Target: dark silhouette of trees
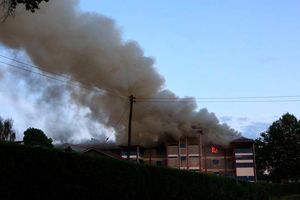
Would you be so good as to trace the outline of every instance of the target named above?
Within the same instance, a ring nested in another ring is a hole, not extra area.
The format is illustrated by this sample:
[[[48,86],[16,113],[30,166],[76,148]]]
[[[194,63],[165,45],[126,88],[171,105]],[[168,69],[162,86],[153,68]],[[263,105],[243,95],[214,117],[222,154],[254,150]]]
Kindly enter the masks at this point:
[[[1,117],[0,118],[0,141],[14,141],[16,137],[16,134],[14,130],[12,129],[13,125],[13,120],[11,119],[7,119],[3,121]]]
[[[52,143],[52,139],[47,137],[42,130],[34,128],[28,128],[24,133],[23,141],[25,145],[34,146],[38,146],[51,148],[53,147]]]
[[[287,113],[278,120],[272,123],[272,124],[266,132],[261,133],[260,137],[256,141],[256,160],[258,176],[260,179],[264,179],[273,181],[278,182],[290,180],[299,180],[300,178],[300,123],[294,115]]]
[[[14,14],[14,12],[18,5],[24,5],[27,11],[35,12],[39,7],[40,3],[44,2],[48,2],[50,0],[0,0],[0,8],[1,6],[4,13],[3,16],[0,17],[4,18],[1,20],[4,20],[10,15]]]

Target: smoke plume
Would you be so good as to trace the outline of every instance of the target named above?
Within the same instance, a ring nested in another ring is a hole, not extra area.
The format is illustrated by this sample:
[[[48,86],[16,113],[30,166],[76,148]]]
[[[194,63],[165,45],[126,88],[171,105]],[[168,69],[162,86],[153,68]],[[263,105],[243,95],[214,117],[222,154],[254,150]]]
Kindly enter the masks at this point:
[[[209,113],[206,109],[196,111],[197,106],[195,100],[183,101],[172,92],[164,88],[164,79],[153,66],[155,60],[145,56],[143,51],[135,41],[122,41],[121,32],[116,26],[113,20],[99,14],[81,12],[78,8],[78,1],[72,0],[52,0],[48,3],[41,5],[41,9],[34,14],[19,9],[14,17],[8,19],[0,25],[0,43],[8,48],[26,53],[34,64],[42,70],[66,76],[81,83],[85,87],[66,86],[62,89],[54,85],[48,85],[42,99],[50,105],[57,107],[57,99],[62,99],[67,89],[71,101],[80,107],[88,109],[88,119],[115,130],[117,144],[126,144],[127,136],[128,111],[129,105],[128,96],[132,94],[137,97],[137,101],[134,105],[132,127],[132,139],[134,144],[148,145],[162,141],[166,138],[178,139],[183,136],[195,134],[191,128],[194,125],[201,127],[206,141],[222,145],[238,135],[235,131],[220,123],[213,113]],[[31,88],[40,83],[30,82]],[[53,110],[53,115],[61,115]],[[69,126],[66,122],[65,127]]]

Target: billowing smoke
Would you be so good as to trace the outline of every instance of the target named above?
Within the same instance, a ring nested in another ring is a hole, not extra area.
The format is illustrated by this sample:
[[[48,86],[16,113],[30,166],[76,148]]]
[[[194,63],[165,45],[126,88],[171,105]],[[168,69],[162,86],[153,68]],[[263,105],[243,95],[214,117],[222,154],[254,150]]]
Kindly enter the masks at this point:
[[[56,99],[61,99],[67,89],[72,102],[81,107],[88,109],[88,119],[115,130],[117,144],[125,144],[127,137],[127,120],[120,120],[121,115],[126,112],[127,117],[129,105],[128,96],[132,94],[137,97],[137,101],[134,105],[132,128],[132,143],[146,145],[161,141],[167,138],[178,139],[182,136],[196,134],[191,130],[192,125],[200,126],[203,130],[206,141],[223,144],[239,134],[227,126],[220,123],[213,113],[209,113],[206,109],[196,111],[197,106],[195,100],[183,101],[172,92],[164,88],[164,79],[157,72],[153,66],[154,62],[153,58],[145,57],[143,51],[135,41],[123,41],[121,37],[121,31],[116,27],[115,22],[111,19],[96,13],[83,13],[78,8],[78,0],[52,0],[48,3],[42,5],[40,10],[34,14],[22,10],[18,10],[15,17],[7,19],[4,23],[0,24],[0,43],[8,48],[25,52],[30,58],[32,62],[42,70],[70,77],[71,80],[76,80],[89,89],[73,86],[65,86],[63,90],[55,85],[53,87],[48,85],[46,95],[42,97],[49,105],[56,106]],[[62,113],[56,113],[53,109],[54,115],[58,116]],[[39,83],[31,82],[32,87]],[[67,123],[59,122],[67,127]]]

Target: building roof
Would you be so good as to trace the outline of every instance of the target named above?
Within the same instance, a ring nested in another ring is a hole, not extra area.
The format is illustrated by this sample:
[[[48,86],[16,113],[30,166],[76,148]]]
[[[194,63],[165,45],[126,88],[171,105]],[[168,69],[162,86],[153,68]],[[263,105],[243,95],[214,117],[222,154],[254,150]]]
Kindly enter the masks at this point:
[[[58,145],[57,148],[62,149],[67,149],[69,147],[74,151],[78,152],[82,152],[86,150],[87,148],[84,146],[76,144],[74,144],[64,143],[66,144]]]
[[[243,137],[240,137],[236,139],[231,141],[232,144],[241,143],[254,143],[254,140],[252,139],[247,138],[242,136]]]
[[[112,154],[114,153],[106,152],[98,149],[92,148],[90,148],[82,152],[82,154],[88,154],[90,152],[94,152],[100,155],[108,157],[113,158],[120,160],[124,160],[122,157],[117,154]]]

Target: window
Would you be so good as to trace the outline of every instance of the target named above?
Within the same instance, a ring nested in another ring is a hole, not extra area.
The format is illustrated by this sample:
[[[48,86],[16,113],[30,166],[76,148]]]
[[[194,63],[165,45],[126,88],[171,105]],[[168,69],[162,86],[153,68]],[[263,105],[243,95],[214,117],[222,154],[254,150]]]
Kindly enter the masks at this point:
[[[255,177],[253,176],[237,176],[237,179],[243,181],[254,181],[255,179]]]
[[[186,144],[184,143],[182,144],[180,144],[180,148],[186,148]]]
[[[218,153],[218,148],[215,146],[211,146],[211,153]]]
[[[139,150],[139,154],[142,155],[144,154],[145,150],[145,149],[140,147]]]
[[[236,163],[236,167],[239,168],[243,168],[254,167],[254,163]]]
[[[236,148],[235,151],[235,153],[253,153],[252,148]]]
[[[212,160],[212,162],[214,165],[218,165],[219,164],[219,160]]]
[[[186,160],[186,156],[182,156],[181,159],[181,161],[185,161]]]
[[[253,159],[253,155],[237,155],[235,156],[237,160],[252,160]]]

